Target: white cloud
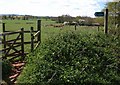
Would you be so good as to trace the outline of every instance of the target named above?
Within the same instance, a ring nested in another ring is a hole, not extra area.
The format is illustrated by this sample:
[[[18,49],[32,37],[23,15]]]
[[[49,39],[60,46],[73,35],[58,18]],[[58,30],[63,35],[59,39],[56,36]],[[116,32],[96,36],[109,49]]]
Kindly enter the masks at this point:
[[[41,15],[44,16],[58,16],[64,14],[68,14],[72,16],[89,16],[94,17],[94,13],[95,11],[99,11],[103,10],[100,8],[102,8],[100,3],[102,2],[102,4],[112,0],[2,0],[0,3],[1,8],[0,13],[3,14],[15,13],[16,14],[27,14],[41,16]]]

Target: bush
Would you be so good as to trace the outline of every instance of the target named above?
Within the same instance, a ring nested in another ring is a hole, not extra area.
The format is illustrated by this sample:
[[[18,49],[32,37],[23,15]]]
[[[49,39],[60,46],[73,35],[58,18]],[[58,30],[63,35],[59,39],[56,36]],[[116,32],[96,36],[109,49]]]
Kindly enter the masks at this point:
[[[2,63],[2,78],[3,80],[7,80],[7,79],[10,75],[12,71],[12,67],[11,63],[7,60],[3,60]]]
[[[113,34],[119,36],[120,36],[120,27],[119,27],[115,29],[110,29],[109,32],[109,34]]]
[[[57,36],[53,37],[49,39],[45,43],[41,44],[39,48],[32,53],[27,57],[27,62],[26,66],[18,79],[19,84],[20,83],[30,83],[44,85],[75,85],[88,84],[86,83],[93,84],[111,84],[113,85],[120,84],[120,68],[119,70],[120,64],[119,60],[120,54],[120,45],[119,38],[117,37],[98,34],[91,35],[91,34],[86,35],[80,34],[73,32],[65,32],[67,33],[60,34]]]

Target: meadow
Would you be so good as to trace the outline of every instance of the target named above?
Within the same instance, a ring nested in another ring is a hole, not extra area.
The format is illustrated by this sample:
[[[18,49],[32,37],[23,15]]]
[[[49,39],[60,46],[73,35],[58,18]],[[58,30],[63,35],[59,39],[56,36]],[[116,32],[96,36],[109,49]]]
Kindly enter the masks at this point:
[[[25,45],[25,51],[29,53],[25,58],[26,64],[23,71],[19,77],[18,78],[18,83],[29,83],[36,84],[40,83],[42,85],[57,85],[55,84],[62,85],[67,85],[71,84],[75,85],[84,84],[88,82],[91,84],[109,84],[116,85],[117,81],[120,85],[119,79],[120,81],[120,70],[118,69],[120,64],[119,60],[120,52],[120,41],[119,43],[120,38],[117,36],[109,34],[107,35],[104,34],[103,27],[99,27],[99,32],[97,26],[77,26],[77,27],[76,31],[74,26],[65,25],[64,27],[55,27],[50,25],[53,24],[51,25],[61,24],[50,20],[41,19],[41,43],[39,47],[34,51],[30,53],[30,45]],[[2,20],[4,21],[2,22],[6,24],[6,30],[9,31],[16,31],[22,29],[20,28],[24,28],[24,30],[30,30],[31,27],[34,27],[34,30],[36,30],[37,22],[37,20]],[[25,36],[24,40],[26,41],[30,41],[30,35],[29,33],[24,35]],[[11,35],[13,36],[7,36],[7,40],[12,39],[16,37],[16,35]],[[7,68],[6,68],[6,69],[11,70]]]
[[[97,27],[93,26],[95,27],[89,26],[91,27],[85,26],[77,26],[77,30],[75,30],[75,27],[73,26],[64,26],[63,28],[59,27],[48,26],[52,24],[54,24],[52,25],[59,24],[54,21],[49,20],[51,19],[45,20],[47,19],[41,19],[41,40],[42,44],[47,38],[52,36],[61,33],[59,32],[69,31],[77,31],[81,33],[97,33],[98,31],[98,27],[96,26]],[[21,29],[22,28],[24,28],[24,30],[29,30],[30,32],[30,28],[33,27],[35,31],[36,29],[37,31],[36,27],[37,29],[37,20],[4,20],[1,22],[5,23],[6,27],[6,31],[17,31]],[[25,36],[24,40],[26,41],[30,41],[30,33],[26,33]],[[8,41],[9,39],[13,39],[16,38],[17,35],[9,35],[11,36],[7,36]],[[30,45],[26,45],[25,47],[25,51],[28,52],[30,52]],[[100,30],[99,32],[103,32],[104,31],[100,31],[104,28],[102,27],[100,27]],[[1,27],[0,29],[2,29],[2,25]]]

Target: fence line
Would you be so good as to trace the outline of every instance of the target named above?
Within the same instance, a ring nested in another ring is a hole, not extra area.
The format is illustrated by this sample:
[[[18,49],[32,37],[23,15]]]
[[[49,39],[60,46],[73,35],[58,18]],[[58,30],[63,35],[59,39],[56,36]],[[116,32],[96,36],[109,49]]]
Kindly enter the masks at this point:
[[[24,59],[25,55],[29,53],[25,52],[24,48],[25,44],[31,44],[31,52],[38,47],[38,46],[41,42],[41,20],[38,20],[37,23],[37,29],[38,30],[34,31],[32,26],[30,30],[31,31],[24,31],[24,28],[21,28],[21,30],[14,32],[6,31],[5,28],[5,23],[3,23],[3,33],[0,34],[0,42],[1,40],[0,45],[1,43],[3,47],[4,48],[0,49],[0,53],[2,53],[2,59],[8,59],[6,58],[11,56],[13,58],[9,58],[9,60],[12,60],[17,57],[19,56],[23,57],[21,58]],[[29,42],[25,42],[24,39],[25,35],[24,34],[26,33],[30,33],[31,35],[31,40]],[[17,34],[19,35],[15,38],[10,40],[6,40],[6,36],[9,35],[15,35],[13,34]],[[21,49],[19,50],[15,47],[20,47]],[[34,46],[34,43],[36,43],[36,46]],[[10,52],[12,50],[15,52]],[[37,38],[37,40],[34,39]]]

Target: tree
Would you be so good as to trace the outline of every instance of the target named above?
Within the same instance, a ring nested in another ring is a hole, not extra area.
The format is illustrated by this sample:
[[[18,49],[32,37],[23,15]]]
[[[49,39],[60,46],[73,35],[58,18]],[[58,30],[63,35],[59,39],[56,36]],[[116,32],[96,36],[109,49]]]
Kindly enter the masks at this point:
[[[66,21],[69,22],[70,22],[74,21],[74,17],[73,17],[69,15],[61,15],[63,16],[58,16],[58,20],[57,21],[58,23],[62,23]]]
[[[109,2],[106,4],[106,8],[108,8],[109,12],[109,22],[108,20],[110,28],[109,32],[112,34],[115,34],[120,35],[120,1],[118,2]],[[103,8],[103,10],[104,10],[104,9]]]
[[[120,26],[120,2],[109,2],[106,4],[106,8],[110,9],[109,10],[109,22],[111,25],[115,24],[113,25],[119,24]],[[105,9],[101,10],[104,11],[104,10]]]
[[[93,22],[94,24],[94,19],[90,17],[84,16],[86,17],[81,17],[81,19],[85,20],[84,24],[87,25],[92,25]]]
[[[7,17],[8,16],[4,15],[2,17],[3,21],[5,19],[7,19]]]
[[[104,17],[98,17],[94,19],[94,21],[95,23],[99,23],[100,25],[104,25]]]

